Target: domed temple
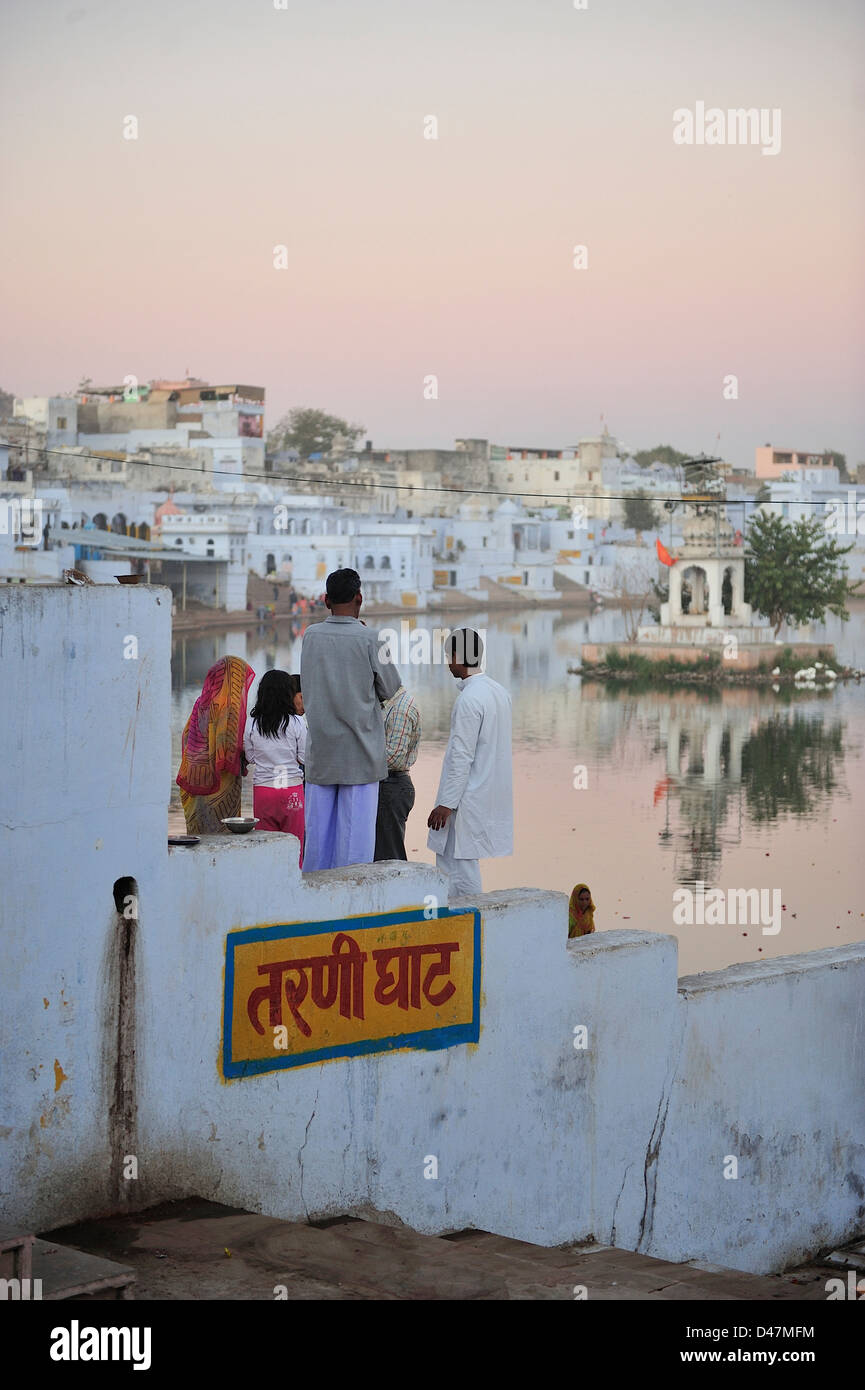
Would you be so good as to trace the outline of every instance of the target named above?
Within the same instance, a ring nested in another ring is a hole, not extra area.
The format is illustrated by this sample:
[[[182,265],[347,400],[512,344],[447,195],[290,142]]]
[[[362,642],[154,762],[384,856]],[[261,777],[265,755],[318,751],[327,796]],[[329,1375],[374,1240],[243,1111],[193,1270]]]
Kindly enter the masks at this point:
[[[683,543],[669,572],[669,599],[660,607],[660,625],[640,627],[637,640],[658,643],[684,643],[702,646],[730,644],[733,635],[738,643],[772,643],[773,634],[769,624],[755,622],[751,607],[744,600],[744,552],[741,533],[736,533],[718,505],[690,504],[695,509],[683,524]]]
[[[603,662],[608,650],[633,652],[659,661],[672,656],[683,663],[699,662],[713,653],[723,659],[725,668],[733,672],[774,665],[780,646],[789,646],[795,656],[810,659],[819,649],[813,642],[777,638],[771,625],[745,602],[745,553],[742,533],[734,530],[725,513],[723,480],[710,469],[714,460],[694,460],[698,473],[682,488],[686,516],[682,526],[683,542],[666,572],[669,577],[669,598],[660,605],[659,622],[637,626],[635,639],[603,644],[583,643],[581,656],[585,662]],[[832,644],[822,643],[820,649],[833,654]]]

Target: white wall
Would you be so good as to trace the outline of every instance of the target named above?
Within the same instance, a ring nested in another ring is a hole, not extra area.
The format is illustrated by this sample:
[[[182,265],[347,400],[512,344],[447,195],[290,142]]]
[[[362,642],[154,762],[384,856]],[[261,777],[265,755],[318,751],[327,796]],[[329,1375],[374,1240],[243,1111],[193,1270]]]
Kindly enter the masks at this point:
[[[292,839],[262,833],[168,851],[170,593],[157,587],[57,588],[0,591],[7,718],[1,721],[0,860],[2,891],[0,1042],[4,1063],[0,1204],[1,1218],[43,1229],[101,1212],[194,1193],[284,1218],[376,1211],[432,1233],[472,1226],[543,1244],[595,1239],[673,1259],[701,1258],[758,1272],[795,1262],[862,1229],[863,1207],[865,943],[676,981],[676,940],[651,930],[602,932],[568,944],[564,896],[528,888],[483,895],[481,1034],[478,1044],[343,1059],[224,1083],[219,1074],[225,936],[233,928],[282,922],[312,922],[422,905],[428,893],[444,899],[444,880],[428,865],[368,866],[300,877]],[[117,918],[111,887],[124,874],[139,882],[139,919],[133,930]],[[41,756],[33,760],[31,706],[39,693]],[[126,1153],[140,1161],[137,1183],[121,1177]],[[726,1157],[738,1157],[738,1178],[722,1177]],[[438,1157],[438,1179],[422,1176],[428,1155]],[[134,1007],[118,1014],[120,981]],[[578,1025],[588,1028],[586,1049],[573,1047]],[[118,1042],[118,1018],[136,1021]],[[134,634],[138,656],[123,656]]]

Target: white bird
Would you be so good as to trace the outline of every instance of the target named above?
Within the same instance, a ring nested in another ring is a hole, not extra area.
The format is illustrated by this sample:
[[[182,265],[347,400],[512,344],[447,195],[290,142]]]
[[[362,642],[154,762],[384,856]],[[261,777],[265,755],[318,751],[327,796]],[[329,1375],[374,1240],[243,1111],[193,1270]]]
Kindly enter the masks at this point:
[[[832,670],[827,668],[824,673],[827,679],[834,680],[837,678],[836,673]]]
[[[780,673],[780,668],[777,667],[772,670],[771,674],[774,676],[778,676]]]

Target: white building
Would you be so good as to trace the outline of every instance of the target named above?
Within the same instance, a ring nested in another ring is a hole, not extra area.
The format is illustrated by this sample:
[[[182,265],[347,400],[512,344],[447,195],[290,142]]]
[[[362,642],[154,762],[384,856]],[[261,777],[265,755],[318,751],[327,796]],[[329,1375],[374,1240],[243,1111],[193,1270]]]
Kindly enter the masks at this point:
[[[311,497],[287,498],[273,505],[259,504],[254,510],[248,542],[250,568],[262,575],[290,582],[302,597],[320,597],[328,574],[338,568],[355,568],[361,576],[365,598],[371,602],[406,608],[426,607],[432,589],[433,531],[422,521],[396,521],[390,517],[369,517],[355,515]]]
[[[50,448],[63,444],[75,444],[77,440],[77,399],[70,397],[39,396],[14,399],[13,418],[29,422],[37,435],[44,436],[44,447]]]
[[[187,566],[186,596],[228,611],[245,611],[247,600],[247,552],[248,518],[224,513],[208,513],[185,512],[178,515],[164,515],[161,520],[161,538],[164,546],[173,546],[196,561],[213,561],[213,564]]]
[[[498,507],[491,507],[483,497],[475,495],[459,505],[453,518],[430,518],[430,525],[435,528],[436,546],[433,569],[434,588],[446,599],[449,590],[473,597],[487,597],[486,581],[506,585],[523,598],[548,599],[554,596],[554,554],[543,538],[544,518],[531,516],[507,497]]]

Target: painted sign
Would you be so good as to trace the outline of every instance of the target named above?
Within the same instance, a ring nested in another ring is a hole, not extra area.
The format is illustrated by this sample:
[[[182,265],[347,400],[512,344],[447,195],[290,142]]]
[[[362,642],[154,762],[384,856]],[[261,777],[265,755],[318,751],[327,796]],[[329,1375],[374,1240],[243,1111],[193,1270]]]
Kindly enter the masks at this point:
[[[481,942],[479,912],[440,909],[431,918],[421,909],[332,921],[256,927],[227,934],[222,1063],[226,1080],[333,1059],[406,1048],[439,1049],[479,1040]]]

